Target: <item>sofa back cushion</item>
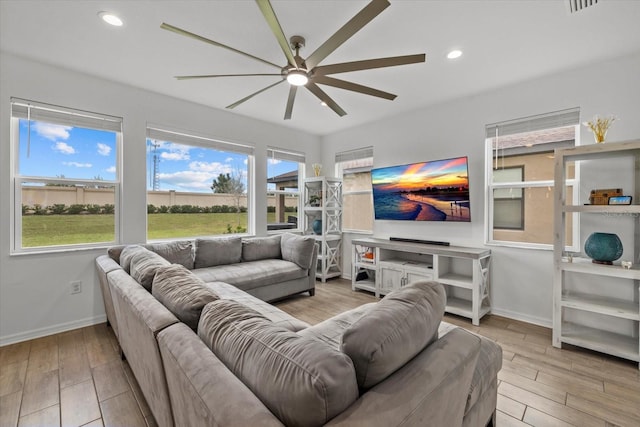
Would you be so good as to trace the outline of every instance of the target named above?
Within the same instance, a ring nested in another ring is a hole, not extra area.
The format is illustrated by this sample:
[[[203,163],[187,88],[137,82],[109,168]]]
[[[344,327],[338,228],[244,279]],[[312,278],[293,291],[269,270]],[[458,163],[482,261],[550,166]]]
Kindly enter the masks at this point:
[[[437,338],[438,328],[444,313],[446,298],[444,286],[436,282],[423,281],[413,283],[387,295],[345,331],[342,338],[342,351],[352,359],[356,372],[358,384],[362,390],[366,390],[382,381],[404,365]]]
[[[149,291],[151,291],[153,280],[157,270],[161,267],[172,265],[168,261],[156,253],[141,247],[142,250],[136,250],[130,258],[130,276],[134,279]]]
[[[276,325],[256,312],[234,301],[218,300],[207,305],[203,310],[197,334],[213,352],[285,425],[298,426],[320,426],[342,412],[358,398],[358,389],[352,362],[346,355],[319,341],[301,336]]]
[[[144,252],[145,248],[139,245],[127,245],[120,249],[119,254],[115,248],[109,255],[116,260],[127,273],[130,273],[130,269],[131,261],[133,255],[139,252]]]
[[[241,262],[242,250],[242,242],[240,237],[233,237],[229,238],[200,238],[196,239],[195,256],[194,268],[203,268],[221,265],[233,264]]]
[[[282,259],[281,246],[281,235],[274,235],[276,236],[266,237],[248,238],[242,240],[242,262],[256,261],[266,259]]]
[[[194,259],[193,242],[188,240],[183,240],[181,241],[176,241],[164,243],[156,243],[144,245],[148,249],[158,254],[167,260],[172,264],[179,264],[188,269],[194,269]]]
[[[290,233],[285,233],[281,235],[281,245],[282,259],[296,263],[301,269],[308,269],[311,267],[314,247],[316,242],[313,236],[301,236]]]
[[[200,279],[182,265],[180,264],[173,264],[168,266],[159,268],[154,278],[152,290],[152,295],[176,316],[177,318],[195,331],[198,325],[203,307],[208,303],[218,299],[218,295]]]

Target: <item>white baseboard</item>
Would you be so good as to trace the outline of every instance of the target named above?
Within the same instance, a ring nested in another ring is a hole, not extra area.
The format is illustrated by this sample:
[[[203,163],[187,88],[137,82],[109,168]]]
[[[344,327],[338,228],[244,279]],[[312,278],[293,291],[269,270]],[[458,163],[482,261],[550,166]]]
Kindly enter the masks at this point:
[[[491,309],[491,314],[497,315],[511,319],[521,321],[548,328],[552,328],[552,320],[550,319],[518,313],[508,310],[501,309],[493,307]]]
[[[0,337],[0,347],[37,338],[43,337],[92,325],[106,322],[106,314],[101,315],[74,321],[37,329],[25,332]]]

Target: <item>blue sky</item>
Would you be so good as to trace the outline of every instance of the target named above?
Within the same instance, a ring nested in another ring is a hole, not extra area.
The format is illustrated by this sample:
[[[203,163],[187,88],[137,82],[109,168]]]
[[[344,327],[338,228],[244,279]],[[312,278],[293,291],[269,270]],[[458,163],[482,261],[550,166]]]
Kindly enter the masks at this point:
[[[52,178],[63,176],[67,178],[92,179],[98,176],[106,180],[115,180],[116,154],[116,135],[112,132],[31,121],[31,132],[29,144],[29,129],[27,120],[20,120],[19,173],[24,176],[48,177]],[[248,158],[246,155],[193,146],[189,146],[163,141],[156,141],[158,146],[155,152],[159,158],[159,189],[192,192],[211,192],[212,181],[221,173],[239,174],[246,183]],[[297,169],[297,163],[269,159],[268,170],[269,177]],[[153,160],[154,150],[151,139],[147,141],[146,187],[152,190]],[[30,144],[29,155],[26,154]]]

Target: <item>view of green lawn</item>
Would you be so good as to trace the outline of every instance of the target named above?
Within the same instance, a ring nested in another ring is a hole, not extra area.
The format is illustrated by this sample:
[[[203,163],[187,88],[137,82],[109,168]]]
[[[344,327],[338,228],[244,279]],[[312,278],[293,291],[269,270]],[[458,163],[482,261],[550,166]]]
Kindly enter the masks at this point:
[[[22,247],[30,247],[47,246],[114,241],[114,215],[99,214],[101,215],[26,215],[22,217]],[[148,214],[148,240],[209,235],[217,235],[226,233],[229,225],[234,231],[239,223],[242,228],[247,228],[247,213],[196,213],[192,214]],[[267,213],[267,222],[275,222],[275,213]]]

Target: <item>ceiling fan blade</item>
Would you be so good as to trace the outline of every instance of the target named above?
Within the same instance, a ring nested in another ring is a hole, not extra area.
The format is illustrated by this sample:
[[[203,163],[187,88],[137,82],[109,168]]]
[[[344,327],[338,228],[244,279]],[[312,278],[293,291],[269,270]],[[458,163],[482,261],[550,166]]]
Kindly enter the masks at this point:
[[[163,29],[174,32],[178,34],[196,39],[215,46],[224,48],[253,59],[280,69],[281,69],[281,66],[247,53],[234,48],[198,35],[185,30],[166,23],[162,23],[160,27]]]
[[[358,84],[325,76],[314,76],[314,82],[319,84],[323,84],[343,89],[390,100],[393,100],[398,96],[393,94]]]
[[[372,20],[385,9],[390,5],[389,0],[373,0],[359,12],[308,57],[305,61],[308,69],[312,69],[347,40]]]
[[[174,76],[177,80],[200,79],[208,78],[227,77],[235,77],[258,76],[282,76],[282,74],[259,74],[255,73],[253,74],[226,74],[204,75],[192,75],[178,76]]]
[[[289,64],[295,67],[297,65],[287,39],[282,29],[269,0],[256,0],[257,3],[264,17],[276,38]]]
[[[231,104],[226,107],[228,109],[232,109],[243,103],[248,100],[257,95],[281,83],[285,81],[283,78],[282,80],[281,80],[266,87],[241,99],[241,100],[235,102],[235,103]]]
[[[305,87],[341,117],[347,114],[340,106],[321,89],[313,82],[309,82]]]
[[[425,62],[426,58],[426,54],[418,54],[412,55],[381,58],[366,60],[333,64],[319,66],[314,69],[315,74],[325,75],[364,70],[387,67],[397,66]]]
[[[295,98],[297,91],[297,86],[293,85],[290,85],[290,89],[287,103],[285,112],[284,119],[287,120],[291,119],[293,106]]]

